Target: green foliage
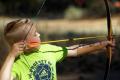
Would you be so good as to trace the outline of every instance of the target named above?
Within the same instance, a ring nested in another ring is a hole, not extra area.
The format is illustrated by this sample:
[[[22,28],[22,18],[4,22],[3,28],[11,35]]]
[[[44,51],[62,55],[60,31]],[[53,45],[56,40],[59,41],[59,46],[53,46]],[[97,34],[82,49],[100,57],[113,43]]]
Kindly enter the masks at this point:
[[[0,13],[3,13],[5,10],[3,3],[0,2]]]
[[[3,1],[4,0],[0,1],[0,6],[1,8],[0,13],[5,15],[14,16],[22,16],[20,17],[29,16],[35,16],[36,15],[38,10],[41,6],[44,0],[7,0]]]
[[[58,18],[63,18],[63,16],[67,19],[78,19],[84,16],[85,15],[86,17],[85,18],[96,16],[98,17],[102,17],[104,16],[106,11],[105,12],[105,7],[104,0],[84,0],[84,5],[81,6],[79,3],[77,3],[77,0],[47,0],[46,1],[44,5],[42,9],[41,14],[39,14],[40,17],[45,18],[53,18],[51,19]],[[38,11],[42,5],[42,4],[45,0],[0,0],[0,15],[14,16],[27,17],[35,17]],[[82,0],[78,0],[78,2],[83,2],[82,1]],[[116,11],[115,7],[114,10],[115,11]],[[111,1],[110,4],[112,4]],[[113,8],[114,7],[110,8],[113,9]],[[73,6],[70,6],[71,5]]]
[[[74,6],[72,6],[68,7],[65,11],[64,18],[67,19],[75,19],[73,20],[78,19],[79,19],[83,17],[85,13],[85,10],[84,10],[80,8],[78,8]]]
[[[104,0],[87,0],[86,2],[88,13],[88,15],[98,17],[98,16],[103,17],[101,16],[105,15],[106,9],[105,11],[105,7]]]

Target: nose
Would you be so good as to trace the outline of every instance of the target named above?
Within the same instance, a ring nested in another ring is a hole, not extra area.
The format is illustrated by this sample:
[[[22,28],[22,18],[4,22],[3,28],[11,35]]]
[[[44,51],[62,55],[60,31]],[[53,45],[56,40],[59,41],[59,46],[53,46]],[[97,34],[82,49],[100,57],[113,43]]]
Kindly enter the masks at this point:
[[[36,36],[39,37],[40,37],[40,35],[37,31],[36,33]]]

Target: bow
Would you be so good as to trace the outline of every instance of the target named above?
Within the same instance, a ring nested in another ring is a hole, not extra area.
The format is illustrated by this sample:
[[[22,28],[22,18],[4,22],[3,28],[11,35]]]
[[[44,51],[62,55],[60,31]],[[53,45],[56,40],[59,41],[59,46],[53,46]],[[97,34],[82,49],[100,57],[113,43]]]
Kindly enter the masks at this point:
[[[112,25],[111,20],[111,15],[109,6],[108,1],[109,0],[104,0],[105,5],[106,9],[107,22],[108,34],[108,40],[111,41],[112,41],[113,37]],[[104,77],[104,80],[109,80],[110,72],[111,63],[112,55],[112,50],[111,46],[107,46],[107,53],[108,51],[107,56],[106,69]],[[52,41],[48,42],[50,41],[46,42],[42,42],[45,43],[52,43],[56,42],[54,43],[59,42],[63,42],[68,41],[70,40],[60,40],[56,41]],[[44,3],[45,5],[46,0],[44,0],[44,1],[36,16],[38,16],[40,12],[43,7]],[[77,40],[79,39],[74,39]]]
[[[108,0],[104,0],[104,1],[106,8],[107,21],[108,35],[108,40],[111,41],[112,41],[113,37],[112,38],[113,33],[112,29],[111,16],[110,10],[108,2]],[[111,63],[112,55],[112,50],[111,46],[107,46],[107,53],[108,51],[107,56],[106,69],[104,77],[104,80],[109,80],[110,72]]]

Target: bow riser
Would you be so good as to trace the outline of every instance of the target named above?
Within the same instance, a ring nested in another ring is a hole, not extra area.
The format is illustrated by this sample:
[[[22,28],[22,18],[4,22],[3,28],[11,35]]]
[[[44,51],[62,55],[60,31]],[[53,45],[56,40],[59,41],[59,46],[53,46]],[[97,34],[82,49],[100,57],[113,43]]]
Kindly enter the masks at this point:
[[[106,8],[107,14],[107,21],[108,35],[108,40],[112,42],[113,38],[113,37],[112,34],[113,36],[112,26],[111,19],[110,8],[109,7],[108,0],[104,0]],[[112,47],[108,45],[107,48],[107,58],[106,69],[104,77],[104,80],[109,80],[110,74],[110,70],[112,57]]]

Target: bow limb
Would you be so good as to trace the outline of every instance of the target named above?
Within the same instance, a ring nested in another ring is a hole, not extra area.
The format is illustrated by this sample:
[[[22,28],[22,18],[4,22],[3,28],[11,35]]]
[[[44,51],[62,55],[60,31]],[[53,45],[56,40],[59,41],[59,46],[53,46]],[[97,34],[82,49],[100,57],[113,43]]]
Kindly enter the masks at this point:
[[[112,41],[113,37],[112,38],[113,33],[112,28],[111,17],[110,10],[108,2],[108,0],[104,0],[106,8],[107,14],[107,21],[108,35],[108,40],[111,41]],[[107,52],[107,58],[106,69],[104,77],[104,80],[109,80],[110,73],[110,69],[112,56],[112,47],[111,46],[107,46],[107,50],[108,54]]]

